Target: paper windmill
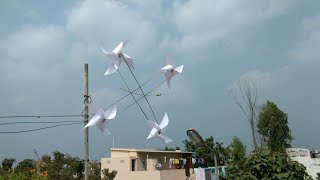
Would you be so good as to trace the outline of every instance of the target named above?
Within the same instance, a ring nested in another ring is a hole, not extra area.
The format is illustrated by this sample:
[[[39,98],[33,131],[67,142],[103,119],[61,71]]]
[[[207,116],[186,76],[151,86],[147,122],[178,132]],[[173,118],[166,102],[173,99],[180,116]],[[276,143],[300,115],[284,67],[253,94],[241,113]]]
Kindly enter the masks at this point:
[[[113,105],[105,111],[101,108],[99,107],[95,107],[93,104],[92,107],[95,114],[92,118],[82,130],[82,131],[86,128],[90,126],[95,126],[100,129],[100,131],[104,134],[111,134],[109,130],[106,128],[106,124],[108,124],[111,120],[115,118],[117,112],[117,108],[115,104]]]
[[[124,47],[127,43],[129,41],[123,41],[111,52],[106,51],[102,46],[101,48],[102,52],[109,58],[112,60],[112,64],[111,65],[107,70],[104,75],[108,75],[113,73],[117,71],[121,64],[122,63],[127,63],[131,69],[134,69],[134,64],[131,57],[128,55],[122,52]]]
[[[167,82],[168,87],[170,88],[170,84],[171,78],[177,74],[178,74],[182,73],[183,69],[183,65],[182,65],[178,67],[174,67],[174,63],[172,59],[169,57],[167,57],[168,65],[167,65],[160,69],[160,73],[164,74]]]
[[[155,121],[149,120],[146,121],[148,126],[149,126],[151,130],[147,138],[147,142],[154,138],[154,137],[158,137],[159,138],[166,143],[169,143],[173,141],[174,140],[172,140],[163,134],[164,133],[166,128],[169,123],[169,120],[166,112],[159,126]]]

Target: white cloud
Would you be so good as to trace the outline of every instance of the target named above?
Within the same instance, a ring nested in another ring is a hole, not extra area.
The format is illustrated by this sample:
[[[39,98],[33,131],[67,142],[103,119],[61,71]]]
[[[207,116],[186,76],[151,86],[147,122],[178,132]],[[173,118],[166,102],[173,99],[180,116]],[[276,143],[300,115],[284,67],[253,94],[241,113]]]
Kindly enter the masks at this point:
[[[54,86],[62,82],[63,77],[62,73],[64,69],[63,70],[61,66],[51,66],[49,67],[30,63],[9,61],[4,63],[3,69],[3,73],[5,74],[3,78],[9,83],[14,84],[26,85],[30,83],[43,83],[42,85],[46,85]]]
[[[251,70],[247,72],[240,76],[240,80],[251,79],[255,81],[258,89],[263,91],[262,93],[266,92],[275,91],[278,89],[282,89],[290,84],[287,83],[290,79],[291,74],[292,76],[292,72],[289,66],[284,66],[280,68],[273,71],[268,72],[264,72],[260,70]]]
[[[262,24],[266,21],[277,17],[283,14],[287,13],[288,9],[292,6],[294,1],[289,0],[283,1],[270,0],[256,1],[247,1],[201,0],[188,0],[190,1],[175,3],[174,7],[173,20],[181,36],[171,43],[163,43],[162,46],[176,50],[180,52],[191,53],[193,56],[200,57],[200,59],[209,59],[209,57],[202,57],[202,54],[209,54],[213,45],[218,45],[222,43],[224,47],[227,47],[234,51],[238,51],[244,48],[247,37],[247,32],[257,25]]]
[[[297,43],[293,49],[289,51],[289,57],[298,62],[304,63],[308,63],[317,61],[320,62],[320,57],[319,48],[318,48],[320,44],[320,15],[316,15],[316,16],[304,20],[301,25],[305,39]]]
[[[122,97],[120,92],[110,88],[102,88],[94,91],[91,96],[92,98],[93,103],[100,105],[100,106],[105,108],[112,104],[113,103],[118,100]],[[123,100],[123,102],[126,102],[126,100]],[[107,103],[109,104],[104,104]]]
[[[142,58],[144,54],[154,48],[155,48],[156,34],[156,30],[153,24],[143,17],[137,12],[129,7],[125,4],[118,1],[90,0],[85,0],[69,11],[67,21],[66,28],[87,43],[94,43],[99,44],[102,42],[105,44],[106,48],[111,50],[122,40],[127,39],[131,41],[127,46],[129,53],[134,52],[134,57]]]
[[[30,63],[34,63],[43,64],[47,63],[50,64],[55,64],[64,60],[65,55],[66,57],[68,44],[67,43],[67,36],[63,28],[59,26],[54,25],[40,26],[34,26],[28,25],[23,27],[19,31],[12,34],[8,37],[4,44],[5,49],[7,56],[15,61]]]
[[[33,26],[29,25],[27,26],[23,26],[20,30],[9,35],[5,40],[1,42],[2,50],[3,67],[1,67],[3,79],[7,80],[10,84],[16,84],[20,81],[20,84],[37,83],[43,83],[47,85],[57,85],[63,78],[64,66],[60,66],[66,59],[68,52],[68,39],[66,34],[62,27],[54,25],[40,26]]]

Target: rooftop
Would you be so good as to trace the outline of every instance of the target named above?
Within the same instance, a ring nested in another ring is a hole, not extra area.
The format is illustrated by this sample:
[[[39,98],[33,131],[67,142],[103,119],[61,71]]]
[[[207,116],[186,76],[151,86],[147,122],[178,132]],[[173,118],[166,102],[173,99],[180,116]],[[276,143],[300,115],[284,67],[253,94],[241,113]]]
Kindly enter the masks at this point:
[[[149,152],[162,153],[177,153],[182,154],[180,153],[185,154],[192,154],[195,152],[185,152],[180,150],[170,151],[163,150],[153,149],[137,149],[121,148],[111,148],[111,151],[115,151],[130,152],[146,152],[151,153]]]

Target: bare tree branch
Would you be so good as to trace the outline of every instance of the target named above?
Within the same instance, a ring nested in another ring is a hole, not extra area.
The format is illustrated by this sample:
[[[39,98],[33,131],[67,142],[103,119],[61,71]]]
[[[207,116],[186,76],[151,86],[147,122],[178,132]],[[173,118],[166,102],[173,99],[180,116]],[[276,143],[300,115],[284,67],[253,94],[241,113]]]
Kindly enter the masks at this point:
[[[241,79],[236,82],[235,82],[233,87],[232,89],[228,89],[227,92],[234,100],[237,105],[245,115],[249,122],[250,128],[251,130],[254,147],[255,149],[258,147],[256,134],[257,134],[256,128],[256,124],[255,120],[257,119],[258,109],[257,102],[258,92],[256,84],[254,80],[250,79]]]

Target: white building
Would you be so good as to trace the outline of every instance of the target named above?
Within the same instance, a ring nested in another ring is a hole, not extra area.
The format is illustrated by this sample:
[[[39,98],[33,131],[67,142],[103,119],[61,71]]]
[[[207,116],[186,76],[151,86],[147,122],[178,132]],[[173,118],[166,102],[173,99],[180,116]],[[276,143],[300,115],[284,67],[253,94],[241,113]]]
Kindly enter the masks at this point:
[[[320,152],[318,151],[310,151],[309,149],[299,148],[288,148],[286,149],[287,153],[291,159],[296,161],[304,165],[306,168],[307,173],[314,179],[318,179],[316,178],[320,177]]]

